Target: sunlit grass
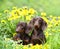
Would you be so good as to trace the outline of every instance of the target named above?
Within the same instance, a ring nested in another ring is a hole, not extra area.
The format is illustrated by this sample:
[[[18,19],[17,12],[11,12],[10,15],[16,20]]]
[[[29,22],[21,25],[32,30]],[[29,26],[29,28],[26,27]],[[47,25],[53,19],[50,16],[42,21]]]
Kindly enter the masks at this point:
[[[56,16],[50,15],[47,16],[47,13],[43,12],[39,13],[41,14],[40,17],[41,17],[46,21],[48,25],[46,30],[44,31],[45,37],[46,35],[47,42],[43,45],[39,45],[37,44],[33,46],[34,45],[25,45],[23,46],[22,44],[18,45],[17,42],[12,40],[11,37],[13,37],[14,33],[15,35],[16,24],[20,21],[24,21],[28,22],[34,17],[39,15],[37,15],[38,13],[35,9],[26,7],[19,8],[15,7],[14,7],[10,10],[4,10],[4,14],[3,12],[0,16],[0,23],[1,21],[0,26],[0,47],[3,49],[60,49],[60,16]],[[31,11],[33,12],[30,12]],[[26,12],[26,13],[25,14],[25,12]]]

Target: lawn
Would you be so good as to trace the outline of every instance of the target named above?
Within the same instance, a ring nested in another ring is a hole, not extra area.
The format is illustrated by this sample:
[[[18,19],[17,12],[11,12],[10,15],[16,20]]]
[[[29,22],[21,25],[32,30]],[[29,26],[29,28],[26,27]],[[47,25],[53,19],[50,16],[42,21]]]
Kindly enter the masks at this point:
[[[0,0],[0,49],[60,49],[60,0],[44,0],[46,1],[42,0],[8,0],[10,1],[6,0]],[[44,32],[44,33],[46,37],[47,41],[45,44],[37,45],[39,44],[34,45],[34,46],[30,44],[28,45],[17,44],[17,42],[21,42],[19,41],[13,41],[12,38],[16,33],[15,28],[16,30],[16,26],[19,21],[24,21],[29,22],[33,17],[37,16],[38,16],[42,18],[46,21],[48,25],[47,28]],[[31,14],[28,14],[29,13]]]

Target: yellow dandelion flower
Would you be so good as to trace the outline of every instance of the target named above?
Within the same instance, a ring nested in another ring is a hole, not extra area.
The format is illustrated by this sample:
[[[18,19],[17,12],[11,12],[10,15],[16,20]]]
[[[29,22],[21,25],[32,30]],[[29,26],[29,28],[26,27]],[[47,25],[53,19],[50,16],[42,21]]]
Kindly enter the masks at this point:
[[[60,23],[60,20],[58,20],[58,23]]]
[[[52,18],[56,20],[57,17],[55,16]]]
[[[42,47],[42,45],[40,45],[36,44],[35,47],[37,49],[41,49]]]
[[[28,49],[28,46],[24,45],[23,49]]]
[[[43,12],[42,11],[41,16],[46,16],[46,14],[47,13]]]
[[[23,9],[28,9],[28,7],[26,6],[24,6]]]
[[[46,44],[44,47],[44,49],[49,49],[49,45]]]
[[[35,49],[35,46],[31,46],[31,49]]]
[[[6,23],[6,21],[5,20],[1,20],[1,23]]]
[[[16,44],[16,45],[15,49],[19,49],[19,45]]]
[[[49,20],[45,17],[42,17],[48,24]]]
[[[9,10],[4,10],[4,13],[9,13]]]
[[[52,32],[55,32],[54,28],[53,30],[52,28]]]
[[[24,16],[28,15],[28,10],[27,9],[23,9],[22,12],[23,17]]]
[[[17,11],[20,17],[22,14],[22,8],[19,8]]]
[[[36,49],[39,49],[39,45],[37,43],[35,46]]]
[[[7,19],[10,21],[13,20],[17,20],[15,19],[20,18],[20,16],[14,15],[15,16],[11,16]]]
[[[17,15],[12,18],[15,20],[20,17],[18,16]]]
[[[49,36],[48,32],[46,32],[45,35],[47,38]]]
[[[32,8],[29,9],[29,14],[32,15],[36,13],[36,11]]]
[[[14,7],[11,9],[15,10],[18,8],[16,7]]]
[[[5,38],[6,41],[12,40],[9,38]]]
[[[60,16],[58,16],[58,19],[60,19]]]
[[[55,26],[59,26],[57,25],[59,24],[57,20],[54,25]]]
[[[13,13],[16,15],[20,16],[20,15],[22,11],[18,11],[20,10],[18,9]]]
[[[31,20],[31,16],[26,16],[26,20]]]
[[[14,33],[13,36],[14,36],[18,33]]]
[[[49,23],[48,28],[52,27],[51,23],[50,25]]]
[[[18,8],[18,11],[22,11],[23,9],[22,8]]]
[[[52,18],[53,16],[52,15],[48,16]]]
[[[44,46],[42,44],[38,46],[41,48]]]
[[[16,10],[13,10],[9,13],[13,16],[17,15]]]
[[[11,16],[7,19],[10,21],[13,20],[13,16]]]
[[[9,21],[13,20],[11,19],[13,18],[8,18]]]

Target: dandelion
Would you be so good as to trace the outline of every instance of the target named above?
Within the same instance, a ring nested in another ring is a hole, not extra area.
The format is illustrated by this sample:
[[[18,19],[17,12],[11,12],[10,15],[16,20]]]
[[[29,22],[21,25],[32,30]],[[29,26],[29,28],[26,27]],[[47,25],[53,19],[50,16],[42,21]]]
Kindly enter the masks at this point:
[[[46,37],[50,36],[49,35],[48,32],[45,33]]]
[[[19,49],[19,45],[17,43],[15,49]]]
[[[36,11],[32,8],[29,9],[29,14],[32,15],[36,13]]]
[[[29,46],[25,45],[24,44],[23,49],[28,49],[28,47]]]
[[[58,16],[58,19],[60,19],[60,16]]]
[[[26,20],[31,20],[31,16],[26,16]]]
[[[22,11],[23,9],[22,8],[18,8],[18,11]]]
[[[14,15],[13,20],[15,20],[20,17],[17,16],[15,16]]]
[[[14,20],[12,18],[8,18],[9,21]]]
[[[9,10],[5,10],[4,13],[9,13]]]
[[[51,28],[52,27],[51,23],[49,26],[48,24],[48,28]]]
[[[28,7],[26,6],[24,6],[23,9],[28,9]]]
[[[14,7],[11,9],[15,10],[18,8],[16,7]]]
[[[52,28],[52,32],[55,32],[54,28],[53,30]]]
[[[1,20],[1,23],[6,23],[6,21],[5,20]]]
[[[45,17],[42,17],[48,24],[49,20]]]
[[[46,16],[46,14],[47,13],[43,12],[42,11],[41,16]]]
[[[35,47],[35,49],[42,49],[42,44],[40,45],[36,44]]]
[[[13,16],[17,15],[16,14],[16,10],[13,10],[9,13]]]
[[[25,9],[23,10],[22,11],[22,15],[24,16],[28,15],[28,11],[29,10]]]
[[[51,15],[48,17],[52,18],[54,16]]]
[[[31,49],[35,49],[35,46],[31,46]]]
[[[18,33],[14,33],[13,36],[14,36]]]
[[[54,26],[58,26],[58,22],[55,22]]]
[[[44,46],[42,44],[38,46],[41,48]]]
[[[14,16],[12,16],[8,18],[9,21],[14,20],[15,20],[20,17],[16,15]]]
[[[46,44],[44,47],[44,49],[49,49],[49,45]]]
[[[22,14],[22,8],[18,8],[20,9],[17,9],[17,13],[20,17]]]
[[[12,40],[9,38],[5,38],[6,41]]]

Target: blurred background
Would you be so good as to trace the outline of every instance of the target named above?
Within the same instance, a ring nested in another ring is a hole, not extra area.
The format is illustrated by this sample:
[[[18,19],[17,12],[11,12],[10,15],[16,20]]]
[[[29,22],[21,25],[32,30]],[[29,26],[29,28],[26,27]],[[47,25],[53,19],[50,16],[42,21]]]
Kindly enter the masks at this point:
[[[31,8],[32,7],[33,8],[39,12],[39,13],[43,11],[47,13],[47,15],[52,15],[59,16],[60,14],[60,0],[0,0],[0,13],[7,9],[9,9],[10,11],[11,8],[16,6],[17,7],[29,6],[27,7]]]

